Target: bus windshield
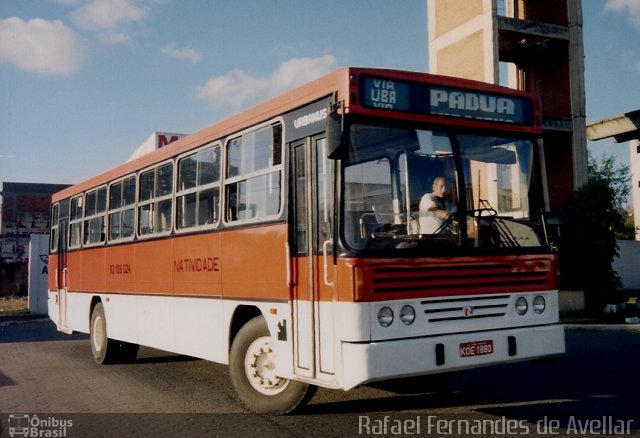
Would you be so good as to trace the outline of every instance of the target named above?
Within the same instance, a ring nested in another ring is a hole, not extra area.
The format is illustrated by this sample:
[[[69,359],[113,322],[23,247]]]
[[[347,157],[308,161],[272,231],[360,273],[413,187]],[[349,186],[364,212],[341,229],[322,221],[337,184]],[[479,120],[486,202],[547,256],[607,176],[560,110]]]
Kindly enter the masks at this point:
[[[539,226],[530,220],[529,189],[531,185],[533,146],[530,140],[393,127],[354,124],[349,127],[349,152],[343,163],[343,243],[352,251],[384,249],[387,255],[389,249],[432,248],[488,248],[503,250],[513,248],[546,248],[546,242]]]

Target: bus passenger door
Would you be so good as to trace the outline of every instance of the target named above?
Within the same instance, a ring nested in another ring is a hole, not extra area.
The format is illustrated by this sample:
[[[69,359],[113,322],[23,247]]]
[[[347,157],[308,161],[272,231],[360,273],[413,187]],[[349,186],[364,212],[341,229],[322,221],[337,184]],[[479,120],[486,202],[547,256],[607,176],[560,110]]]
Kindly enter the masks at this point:
[[[292,260],[293,286],[294,368],[295,374],[330,382],[337,382],[335,373],[336,357],[335,350],[336,346],[334,322],[335,268],[333,257],[332,237],[334,216],[333,211],[333,162],[327,158],[326,139],[317,137],[307,139],[293,145],[291,157],[292,190],[291,205],[293,216],[290,240]]]
[[[68,237],[68,220],[64,219],[59,221],[58,259],[57,272],[58,310],[58,322],[59,320],[58,330],[67,333],[71,333],[72,331],[67,325],[67,302],[68,280],[67,253]]]

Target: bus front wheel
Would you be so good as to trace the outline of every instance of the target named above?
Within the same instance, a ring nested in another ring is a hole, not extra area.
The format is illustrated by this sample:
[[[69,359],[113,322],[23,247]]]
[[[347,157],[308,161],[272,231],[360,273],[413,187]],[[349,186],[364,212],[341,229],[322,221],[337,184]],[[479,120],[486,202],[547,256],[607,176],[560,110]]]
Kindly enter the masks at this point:
[[[263,317],[259,316],[251,320],[240,329],[231,346],[229,362],[231,380],[236,393],[239,398],[249,410],[260,413],[283,414],[289,413],[306,403],[314,395],[316,387],[301,382],[279,377],[275,365],[275,354],[273,350],[272,340],[266,323]]]
[[[98,364],[130,363],[134,361],[138,353],[139,345],[108,338],[106,319],[103,304],[100,302],[95,305],[91,316],[90,335],[90,340],[93,357]]]

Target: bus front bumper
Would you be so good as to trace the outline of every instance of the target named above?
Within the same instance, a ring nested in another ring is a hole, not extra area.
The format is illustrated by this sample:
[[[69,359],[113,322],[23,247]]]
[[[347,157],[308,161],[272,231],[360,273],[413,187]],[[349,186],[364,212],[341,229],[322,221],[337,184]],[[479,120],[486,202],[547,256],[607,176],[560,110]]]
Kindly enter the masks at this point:
[[[364,343],[343,343],[343,388],[347,390],[361,384],[373,381],[437,373],[515,361],[527,360],[565,353],[564,328],[559,325],[552,325],[458,334]]]

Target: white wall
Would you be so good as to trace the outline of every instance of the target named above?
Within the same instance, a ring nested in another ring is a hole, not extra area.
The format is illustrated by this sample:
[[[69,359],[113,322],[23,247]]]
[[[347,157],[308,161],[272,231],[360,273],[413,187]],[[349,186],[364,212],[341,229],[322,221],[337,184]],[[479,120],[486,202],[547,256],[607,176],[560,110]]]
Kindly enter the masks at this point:
[[[620,258],[614,259],[613,267],[623,280],[623,288],[629,290],[640,290],[640,241],[636,240],[622,240],[618,242]]]
[[[635,228],[636,228],[635,239],[640,242],[640,140],[634,140],[629,143],[630,151],[630,162],[631,184],[631,196],[634,214]]]
[[[48,295],[47,291],[48,271],[48,235],[38,234],[33,234],[30,239],[29,252],[29,273],[28,300],[29,310],[31,313],[44,314],[48,314]]]

